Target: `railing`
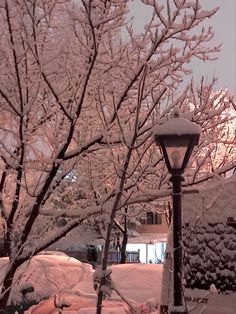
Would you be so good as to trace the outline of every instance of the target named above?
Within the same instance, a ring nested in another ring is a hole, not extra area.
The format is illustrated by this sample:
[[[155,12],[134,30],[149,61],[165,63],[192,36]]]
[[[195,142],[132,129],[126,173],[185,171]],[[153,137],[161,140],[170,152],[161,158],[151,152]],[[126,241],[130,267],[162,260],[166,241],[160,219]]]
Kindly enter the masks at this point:
[[[140,263],[139,254],[139,252],[137,251],[127,251],[126,254],[126,263]],[[121,259],[121,252],[119,251],[110,251],[108,255],[108,263],[113,264],[119,264],[119,263]]]
[[[87,259],[87,252],[85,251],[65,251],[66,254],[79,260],[82,262],[89,262]],[[140,263],[139,255],[139,251],[126,251],[126,263]],[[108,264],[119,264],[120,262],[121,256],[121,252],[119,251],[110,251],[108,254]],[[100,264],[102,259],[102,253],[100,250],[98,253],[98,257],[97,264]]]

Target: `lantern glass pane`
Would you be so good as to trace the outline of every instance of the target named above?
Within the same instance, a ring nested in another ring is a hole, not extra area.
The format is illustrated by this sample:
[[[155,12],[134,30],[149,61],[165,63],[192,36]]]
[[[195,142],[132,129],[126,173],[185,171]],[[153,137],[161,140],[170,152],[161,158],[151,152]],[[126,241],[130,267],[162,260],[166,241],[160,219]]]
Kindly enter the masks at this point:
[[[183,164],[187,149],[187,147],[183,147],[179,146],[181,147],[166,147],[166,151],[168,156],[170,167],[173,169],[181,169],[183,165]]]
[[[174,136],[172,137],[166,137],[163,142],[165,148],[169,163],[171,169],[182,169],[186,154],[191,142],[191,137],[187,136]]]

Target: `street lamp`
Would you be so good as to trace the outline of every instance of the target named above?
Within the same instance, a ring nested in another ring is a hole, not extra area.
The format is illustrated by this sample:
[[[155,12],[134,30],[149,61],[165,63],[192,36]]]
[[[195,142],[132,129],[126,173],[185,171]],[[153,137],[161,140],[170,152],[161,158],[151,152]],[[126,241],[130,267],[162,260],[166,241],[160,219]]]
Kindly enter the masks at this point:
[[[173,187],[173,268],[173,307],[171,307],[170,313],[186,313],[186,309],[183,303],[182,278],[182,227],[181,190],[181,181],[183,181],[182,175],[187,165],[194,147],[194,146],[198,144],[201,131],[200,127],[196,124],[180,117],[178,113],[176,113],[173,118],[155,128],[154,133],[156,142],[161,148],[168,170],[171,175],[171,180]]]

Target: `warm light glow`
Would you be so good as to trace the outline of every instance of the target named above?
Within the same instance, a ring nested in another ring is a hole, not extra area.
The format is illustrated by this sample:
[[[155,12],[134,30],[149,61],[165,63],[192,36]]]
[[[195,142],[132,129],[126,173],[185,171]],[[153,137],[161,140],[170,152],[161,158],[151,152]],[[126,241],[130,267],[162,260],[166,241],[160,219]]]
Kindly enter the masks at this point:
[[[179,152],[177,151],[173,151],[170,156],[173,164],[173,168],[179,169],[181,167],[180,160],[181,157]]]
[[[166,147],[166,149],[170,165],[172,169],[179,169],[182,167],[184,159],[187,149],[187,147],[183,146],[179,146],[181,147]]]

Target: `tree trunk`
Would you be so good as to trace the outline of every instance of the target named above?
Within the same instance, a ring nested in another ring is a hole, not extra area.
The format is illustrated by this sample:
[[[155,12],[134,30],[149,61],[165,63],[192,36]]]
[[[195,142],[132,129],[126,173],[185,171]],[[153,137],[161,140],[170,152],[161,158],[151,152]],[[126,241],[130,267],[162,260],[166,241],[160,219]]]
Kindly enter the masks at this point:
[[[128,240],[128,234],[127,217],[127,213],[128,209],[129,208],[125,207],[124,225],[124,230],[122,231],[123,233],[123,238],[121,250],[121,257],[120,264],[125,264],[126,262],[126,248]]]
[[[11,233],[10,230],[12,230],[12,227],[9,225],[8,224],[4,233],[4,239],[3,250],[4,250],[3,252],[4,256],[9,257],[11,254],[11,241],[10,237]]]
[[[99,291],[97,299],[97,310],[96,314],[101,314],[102,308],[103,295],[103,291],[99,290]]]
[[[121,251],[121,257],[120,264],[125,264],[126,262],[126,248],[128,240],[128,236],[127,229],[125,233],[124,231],[122,244]]]
[[[14,276],[19,265],[18,263],[13,263],[10,268],[6,275],[5,279],[4,277],[2,292],[1,294],[2,296],[0,300],[0,314],[4,314],[6,309],[7,304],[10,294]]]
[[[109,250],[110,244],[110,238],[113,225],[114,218],[115,214],[115,211],[114,211],[111,218],[111,221],[108,226],[107,231],[107,235],[106,237],[104,249],[102,263],[102,271],[105,271],[107,268],[107,263]],[[102,303],[104,296],[104,294],[101,288],[105,283],[105,279],[106,278],[102,277],[98,294],[97,303],[97,310],[96,314],[101,314],[102,308]]]

